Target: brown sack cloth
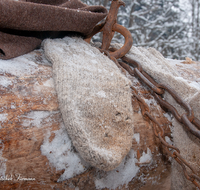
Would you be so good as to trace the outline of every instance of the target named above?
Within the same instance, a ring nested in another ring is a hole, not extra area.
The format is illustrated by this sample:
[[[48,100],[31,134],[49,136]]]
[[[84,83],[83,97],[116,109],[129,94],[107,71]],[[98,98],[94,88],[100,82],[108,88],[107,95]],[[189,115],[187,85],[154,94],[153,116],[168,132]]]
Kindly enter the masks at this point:
[[[80,1],[78,0],[23,0],[19,1],[9,0],[0,0],[0,59],[9,59],[29,52],[40,46],[41,42],[44,38],[51,37],[59,34],[52,31],[71,31],[81,33],[82,35],[86,35],[91,32],[95,25],[100,21],[107,15],[107,11],[104,7],[100,6],[88,6]]]

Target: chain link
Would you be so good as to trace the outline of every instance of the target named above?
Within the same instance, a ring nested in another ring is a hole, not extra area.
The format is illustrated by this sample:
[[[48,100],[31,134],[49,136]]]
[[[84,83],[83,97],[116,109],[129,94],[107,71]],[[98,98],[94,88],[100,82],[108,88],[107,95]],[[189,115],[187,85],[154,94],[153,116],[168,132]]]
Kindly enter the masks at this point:
[[[154,97],[159,101],[160,105],[170,111],[179,122],[184,124],[189,131],[198,138],[200,138],[200,121],[195,117],[192,109],[189,104],[186,103],[172,88],[167,85],[159,84],[155,81],[146,73],[143,70],[140,63],[125,56],[121,58],[125,62],[119,61],[119,64],[132,76],[136,76],[152,90]],[[145,120],[147,116],[153,123],[154,135],[159,139],[168,155],[175,159],[177,163],[179,163],[183,170],[185,177],[190,181],[197,187],[200,188],[200,177],[198,177],[197,173],[193,167],[180,155],[180,150],[176,147],[166,142],[165,138],[165,134],[164,130],[162,126],[156,119],[156,118],[151,115],[149,106],[146,103],[137,93],[135,88],[131,86],[133,96],[136,97],[139,102],[140,108],[141,108],[141,112]],[[176,101],[182,107],[186,110],[186,113],[179,115],[178,111],[171,105],[166,101],[162,99],[163,98],[159,95],[163,95],[166,90]],[[111,51],[115,51],[112,47]],[[129,64],[134,68],[132,69]],[[187,172],[189,168],[190,172]]]
[[[103,35],[102,46],[100,50],[102,52],[115,62],[115,63],[121,70],[126,75],[126,71],[132,76],[136,76],[146,85],[151,89],[152,93],[159,103],[163,107],[172,113],[177,120],[181,123],[184,124],[188,131],[189,131],[198,138],[200,139],[200,121],[194,115],[193,110],[188,103],[185,102],[170,86],[158,83],[145,72],[142,68],[141,64],[135,60],[129,58],[125,56],[132,46],[133,39],[130,32],[124,27],[116,23],[117,17],[117,13],[120,6],[125,4],[122,0],[113,0],[107,17],[105,22],[96,26],[92,32],[84,39],[89,43],[93,35],[99,32],[103,31]],[[200,178],[196,172],[184,158],[180,154],[180,150],[174,146],[169,144],[165,140],[165,132],[161,124],[151,115],[151,111],[149,107],[137,92],[137,91],[133,86],[131,87],[133,96],[137,99],[141,109],[142,114],[145,119],[149,119],[152,123],[155,136],[159,139],[163,146],[163,149],[173,158],[179,163],[183,170],[185,177],[190,181],[197,187],[200,188],[199,181],[200,183]],[[125,44],[119,50],[114,48],[109,49],[110,43],[115,31],[120,33],[124,36],[125,40]],[[166,91],[172,96],[181,107],[185,109],[185,113],[181,115],[178,112],[175,108],[161,97]],[[122,61],[117,61],[120,57]],[[132,65],[133,69],[130,67]],[[189,168],[190,174],[188,171]]]

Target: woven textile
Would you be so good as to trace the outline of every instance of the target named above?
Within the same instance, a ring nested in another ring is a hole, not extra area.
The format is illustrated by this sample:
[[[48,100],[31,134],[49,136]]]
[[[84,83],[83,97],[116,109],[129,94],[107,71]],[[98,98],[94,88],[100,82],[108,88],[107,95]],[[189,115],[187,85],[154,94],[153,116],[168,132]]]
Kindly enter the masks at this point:
[[[62,35],[67,35],[67,32],[75,32],[79,33],[84,36],[91,32],[95,25],[100,21],[107,15],[107,11],[104,7],[100,6],[88,6],[80,1],[78,0],[23,0],[19,1],[9,0],[0,0],[0,59],[9,59],[29,52],[40,46],[41,43],[44,38],[55,37]]]

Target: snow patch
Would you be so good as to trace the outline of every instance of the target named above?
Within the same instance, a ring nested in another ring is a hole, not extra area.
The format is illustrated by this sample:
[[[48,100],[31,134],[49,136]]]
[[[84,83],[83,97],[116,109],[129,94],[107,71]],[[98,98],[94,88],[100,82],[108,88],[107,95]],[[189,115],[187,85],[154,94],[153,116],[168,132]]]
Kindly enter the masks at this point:
[[[53,87],[54,89],[54,83],[53,78],[51,78],[49,79],[43,83],[43,86],[49,87]]]
[[[165,140],[168,144],[173,145],[173,143],[169,137],[167,136],[165,136]]]
[[[168,113],[163,113],[164,116],[170,121],[172,121],[172,116]]]
[[[135,158],[135,154],[133,150],[131,150],[124,160],[122,162],[117,168],[112,171],[107,172],[106,177],[99,178],[101,177],[98,176],[96,177],[95,182],[96,189],[100,189],[105,188],[114,189],[120,186],[125,184],[127,185],[136,175],[139,170],[139,167],[134,164],[137,163],[137,159]]]
[[[136,141],[138,145],[140,142],[140,134],[139,133],[135,133],[133,137]]]
[[[140,163],[146,163],[151,162],[152,158],[152,154],[150,149],[148,147],[147,149],[147,153],[143,152],[142,156],[140,158]]]
[[[95,60],[91,60],[92,63],[97,64],[99,63]]]
[[[199,90],[200,90],[200,86],[198,82],[194,81],[189,83],[191,87],[193,87]]]
[[[8,86],[12,85],[12,81],[6,77],[0,76],[0,85],[7,88]]]
[[[16,58],[8,60],[0,60],[0,72],[1,74],[8,73],[15,76],[24,77],[25,72],[26,74],[27,75],[33,75],[37,70],[38,72],[39,68],[37,64],[32,61],[28,59],[27,55],[23,55],[25,56],[20,56]]]
[[[157,106],[157,103],[155,99],[153,98],[149,99],[144,99],[145,103],[147,103],[149,107],[153,105],[156,106]]]
[[[48,111],[33,111],[29,113],[28,113],[23,120],[22,126],[26,127],[30,127],[35,126],[38,128],[42,127],[42,122],[45,118],[49,117],[52,113]]]
[[[41,145],[41,150],[42,154],[46,156],[51,164],[57,169],[55,170],[62,170],[64,169],[65,171],[60,177],[57,182],[62,181],[71,178],[87,170],[87,164],[82,160],[78,154],[73,151],[73,147],[71,141],[68,136],[67,132],[64,126],[64,124],[62,124],[59,130],[55,131],[54,130],[55,135],[54,139],[50,142],[49,141],[50,133],[48,134],[47,135],[43,143],[43,145]]]
[[[15,109],[16,107],[15,103],[11,103],[11,109]]]
[[[4,114],[0,114],[0,121],[3,122],[7,120],[7,118],[8,114],[6,113]]]
[[[1,123],[5,122],[7,119],[8,114],[0,114],[0,130],[2,128]]]

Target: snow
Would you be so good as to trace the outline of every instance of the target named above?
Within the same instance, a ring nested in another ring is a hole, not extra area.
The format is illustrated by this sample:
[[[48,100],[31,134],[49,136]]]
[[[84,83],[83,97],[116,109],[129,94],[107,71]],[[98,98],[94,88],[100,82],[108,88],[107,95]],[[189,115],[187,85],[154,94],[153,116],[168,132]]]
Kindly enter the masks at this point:
[[[129,153],[124,159],[119,166],[115,169],[106,173],[104,177],[100,177],[100,175],[97,175],[95,182],[96,189],[100,189],[104,188],[115,189],[118,187],[125,185],[127,185],[137,174],[139,170],[139,167],[135,164],[139,162],[136,158],[136,154],[132,148]],[[147,149],[147,153],[143,152],[142,156],[140,157],[139,164],[140,162],[142,166],[142,163],[146,164],[147,163],[151,163],[152,159],[152,154],[150,149],[148,147]],[[134,136],[138,139],[136,140],[139,144],[139,133],[138,133]]]
[[[59,130],[52,132],[55,134],[55,138],[49,143],[50,132],[47,133],[43,143],[41,149],[42,154],[46,156],[51,164],[58,170],[64,169],[65,171],[60,177],[58,181],[62,181],[73,177],[85,171],[88,166],[74,150],[71,142],[63,125],[61,125]],[[101,177],[97,176],[95,180],[95,185],[97,189],[107,188],[114,189],[125,184],[127,185],[137,174],[139,167],[135,164],[139,162],[137,161],[135,152],[132,149],[127,156],[117,168],[112,171],[106,173],[106,177]],[[33,74],[39,68],[36,64],[22,57],[20,58],[16,58],[15,61],[11,60],[8,61],[0,60],[0,72],[8,72],[14,75],[20,76],[24,76],[24,72],[29,74]],[[40,129],[43,125],[43,120],[48,118],[52,112],[44,111],[33,111],[22,117],[24,117],[22,125],[25,127],[30,127],[34,126]],[[3,147],[0,151],[0,177],[5,176],[6,168],[6,160],[2,156]],[[139,163],[151,162],[152,158],[151,150],[147,147],[147,153],[143,152],[142,156],[140,158]],[[189,83],[190,87],[197,89],[200,89],[199,83],[195,82],[190,82],[177,74],[178,76],[174,77],[175,80],[185,83]],[[12,81],[2,75],[0,78],[0,85],[7,87],[12,84]],[[53,87],[53,80],[51,79],[43,83],[44,86],[49,87]],[[106,93],[102,90],[95,94],[102,98],[106,98]],[[3,122],[7,120],[8,114],[0,114],[0,121]],[[133,137],[139,145],[140,142],[140,134],[136,133]],[[148,100],[144,99],[148,105],[156,104],[155,100],[152,99]],[[169,144],[173,142],[171,142],[170,138],[166,137],[164,138]],[[165,113],[164,116],[167,117],[171,122],[171,116]],[[165,66],[158,69],[166,72]],[[182,65],[179,60],[175,63]],[[169,65],[173,63],[174,66],[174,61],[170,61]],[[15,105],[11,105],[11,108],[15,108]],[[16,64],[12,64],[15,62],[16,60]],[[95,64],[95,61],[92,62]],[[0,140],[0,144],[2,143]]]
[[[35,52],[39,52],[42,53],[42,50],[36,50],[28,54],[11,59],[7,60],[1,60],[0,58],[0,74],[5,75],[5,73],[8,73],[15,76],[22,77],[29,75],[33,76],[35,74],[41,71],[40,64],[51,66],[51,65],[43,56],[39,57],[41,58],[41,62],[37,60],[36,59],[37,56],[36,56]],[[5,86],[11,85],[11,81],[8,80],[10,79],[1,78],[4,76],[1,76],[0,80],[0,84],[3,85],[7,85]]]
[[[190,82],[190,86],[200,90],[200,84],[198,82],[194,81],[192,82]]]
[[[84,162],[78,154],[74,152],[73,147],[71,141],[68,136],[67,132],[64,126],[64,124],[62,124],[59,130],[55,131],[54,132],[55,136],[53,140],[49,143],[50,131],[46,136],[45,140],[41,146],[41,150],[42,154],[46,156],[51,164],[57,169],[55,170],[65,170],[58,180],[58,182],[61,181],[71,178],[87,170],[88,165]]]
[[[0,85],[7,88],[8,86],[12,85],[12,81],[6,77],[2,76],[0,76]]]
[[[144,100],[147,104],[150,108],[152,105],[157,106],[157,103],[155,99],[153,98],[149,99],[144,99]]]
[[[93,63],[94,64],[98,64],[98,63],[95,59],[90,61]]]
[[[15,109],[16,107],[15,103],[11,103],[11,109]]]
[[[21,56],[16,58],[8,60],[0,60],[0,66],[1,64],[0,70],[0,74],[9,73],[16,76],[20,76],[20,77],[24,76],[24,72],[25,73],[28,75],[33,75],[38,69],[38,65],[33,62],[29,60],[24,56]]]
[[[170,121],[172,121],[172,116],[168,113],[167,113],[162,114]]]
[[[4,113],[5,114],[0,114],[0,130],[1,128],[1,123],[5,122],[7,119],[8,114]]]
[[[51,78],[49,79],[43,83],[43,86],[54,88],[54,83],[53,78]]]
[[[125,184],[127,185],[136,175],[139,170],[139,167],[134,164],[138,162],[137,159],[135,157],[135,153],[132,149],[127,156],[117,168],[112,171],[108,172],[107,171],[106,177],[102,177],[102,178],[99,176],[96,177],[95,182],[96,189],[100,189],[105,188],[114,189]]]
[[[139,133],[135,133],[133,137],[136,141],[138,145],[140,142],[140,134]]]
[[[151,162],[152,158],[151,150],[148,148],[147,149],[147,153],[143,152],[141,157],[140,158],[140,163],[147,163]]]
[[[165,136],[165,140],[168,144],[173,145],[173,143],[169,137],[167,136]]]
[[[180,0],[180,8],[184,10],[186,11],[184,12],[187,12],[188,19],[190,19],[191,15],[191,9],[192,9],[191,5],[190,0]]]
[[[40,128],[44,126],[43,121],[44,120],[50,116],[53,112],[45,111],[32,111],[30,112],[24,117],[24,115],[21,116],[25,118],[23,118],[23,121],[22,126],[27,127],[31,127],[36,126],[34,127]]]
[[[0,114],[0,121],[3,122],[7,120],[7,118],[8,114],[4,113],[6,114]]]

